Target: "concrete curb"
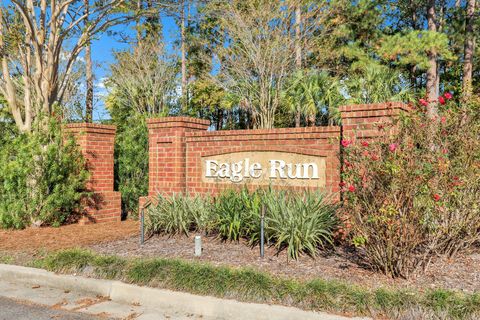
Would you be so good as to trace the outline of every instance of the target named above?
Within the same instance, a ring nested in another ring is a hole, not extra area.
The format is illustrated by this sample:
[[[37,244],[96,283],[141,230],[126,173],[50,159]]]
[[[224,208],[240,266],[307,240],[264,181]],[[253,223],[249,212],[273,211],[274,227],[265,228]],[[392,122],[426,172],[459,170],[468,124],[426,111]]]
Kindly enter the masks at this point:
[[[172,309],[190,313],[234,320],[248,319],[263,320],[320,320],[369,319],[367,318],[350,318],[322,313],[304,311],[297,308],[274,305],[268,305],[252,303],[247,303],[205,296],[200,296],[167,290],[131,285],[118,281],[102,280],[70,275],[59,275],[45,270],[11,265],[0,264],[0,280],[16,281],[22,283],[71,290],[79,290],[110,297],[113,301],[129,304],[138,303],[161,309]]]

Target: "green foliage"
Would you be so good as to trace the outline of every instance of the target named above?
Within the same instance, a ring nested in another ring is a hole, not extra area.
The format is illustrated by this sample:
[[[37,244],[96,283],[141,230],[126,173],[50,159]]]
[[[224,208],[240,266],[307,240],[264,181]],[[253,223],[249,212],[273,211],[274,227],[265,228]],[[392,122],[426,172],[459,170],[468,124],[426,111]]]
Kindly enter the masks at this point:
[[[475,319],[480,313],[480,297],[479,293],[469,294],[439,289],[418,291],[386,288],[368,289],[333,280],[314,279],[309,281],[296,280],[273,276],[267,273],[246,268],[234,268],[213,266],[209,264],[173,259],[127,259],[114,256],[105,256],[78,249],[72,249],[50,254],[45,258],[35,261],[34,266],[56,272],[83,273],[88,266],[88,276],[105,277],[136,284],[189,292],[195,294],[216,296],[222,298],[234,298],[242,301],[290,305],[309,310],[321,311],[379,317],[384,316],[392,319],[395,315],[410,313],[412,309],[421,309],[432,314],[435,319],[440,316],[450,319]]]
[[[224,239],[232,241],[237,241],[242,237],[248,236],[245,233],[245,223],[246,221],[243,216],[245,210],[245,206],[241,195],[239,196],[236,190],[228,190],[220,195],[216,200],[214,206],[217,221],[216,223],[218,230],[220,236]]]
[[[177,234],[184,234],[188,235],[190,231],[195,230],[215,234],[223,240],[238,241],[242,238],[248,240],[251,245],[258,243],[260,236],[260,220],[262,204],[265,204],[266,211],[265,222],[265,234],[267,241],[276,247],[280,251],[286,248],[289,258],[297,259],[302,252],[314,256],[319,248],[331,243],[333,233],[337,226],[336,208],[327,197],[320,193],[307,192],[303,193],[297,193],[289,191],[277,191],[270,189],[251,192],[243,188],[240,192],[236,190],[227,190],[214,199],[177,195],[167,198],[160,195],[155,201],[155,205],[150,208],[147,217],[147,232],[154,233]]]
[[[188,235],[193,226],[194,220],[192,212],[189,209],[189,198],[181,196],[173,195],[170,199],[160,195],[155,200],[155,206],[149,209],[147,217],[146,231],[153,233],[164,233],[173,235],[182,233]]]
[[[159,39],[148,34],[161,27],[157,22],[151,19],[147,21],[145,38],[136,45],[135,49],[115,52],[116,62],[111,65],[112,73],[105,83],[110,92],[104,101],[111,116],[113,124],[117,125],[117,134],[115,144],[115,185],[122,195],[123,214],[136,217],[138,210],[138,198],[148,193],[148,161],[148,131],[145,119],[154,116],[166,116],[172,113],[175,108],[174,102],[177,67],[171,56],[166,54],[163,46],[159,43]]]
[[[148,193],[148,131],[144,116],[139,114],[135,114],[127,119],[122,120],[118,120],[117,134],[115,142],[115,183],[122,196],[122,201],[123,211],[131,215],[136,216],[138,209],[138,199]]]
[[[150,114],[165,115],[169,114],[172,106],[175,95],[175,81],[177,70],[175,63],[171,57],[165,53],[165,50],[161,42],[156,39],[149,37],[136,45],[136,47],[129,50],[115,52],[115,56],[116,62],[110,65],[112,75],[107,79],[106,84],[107,88],[111,90],[106,100],[106,105],[112,115],[112,118],[124,117],[129,115],[142,114]],[[114,117],[113,113],[117,113]]]
[[[199,197],[190,197],[176,194],[171,197],[165,197],[160,195],[154,200],[155,205],[151,206],[148,210],[146,217],[146,231],[153,233],[162,233],[174,235],[177,234],[183,234],[188,235],[191,230],[199,230],[207,232],[211,229],[212,220],[210,219],[211,211],[208,199],[204,199]]]
[[[40,260],[33,261],[32,266],[39,268],[44,268],[50,270],[56,270],[60,272],[74,272],[85,268],[90,265],[95,266],[95,271],[97,276],[101,276],[103,278],[114,279],[120,276],[126,266],[126,261],[116,256],[103,256],[93,255],[90,251],[86,251],[81,249],[71,249],[67,250],[61,251],[57,253],[48,255]]]
[[[214,116],[215,111],[222,107],[222,102],[224,99],[225,91],[215,83],[209,79],[198,79],[190,84],[189,87],[192,97],[190,100],[191,107],[191,111],[194,115],[201,114],[208,114],[212,113],[212,116]]]
[[[388,130],[383,137],[368,144],[359,142],[345,148],[345,164],[344,179],[347,184],[343,210],[347,224],[352,226],[350,236],[354,244],[361,248],[367,262],[373,267],[393,276],[407,277],[418,268],[425,267],[434,255],[446,255],[451,257],[480,240],[480,209],[478,198],[480,191],[480,123],[478,105],[466,106],[449,102],[441,107],[439,118],[430,119],[422,106],[401,117],[394,127],[385,127],[380,130]]]
[[[231,99],[233,98],[231,94],[227,94],[223,88],[209,78],[200,78],[189,84],[189,92],[190,96],[187,114],[193,116],[209,120],[216,130],[227,129],[234,129],[238,126],[242,127],[239,123],[237,124],[234,118],[234,113],[240,112],[234,108],[238,103],[237,99]]]
[[[15,138],[18,134],[17,130],[14,123],[8,120],[1,120],[1,112],[0,114],[0,148],[2,148]]]
[[[397,62],[402,65],[412,65],[417,66],[422,69],[428,69],[428,56],[424,53],[434,51],[438,53],[444,60],[455,60],[454,56],[449,48],[449,40],[446,34],[436,32],[415,30],[405,34],[399,33],[384,38],[378,52],[383,59],[387,61]]]
[[[0,158],[0,228],[23,228],[33,223],[57,226],[66,222],[78,212],[80,201],[86,195],[85,184],[88,174],[84,167],[83,157],[79,151],[73,138],[64,139],[60,124],[51,119],[48,129],[44,132],[36,132],[29,134],[19,134],[10,140],[3,143]]]
[[[345,85],[345,91],[349,97],[347,102],[355,104],[360,104],[379,103],[389,101],[411,102],[413,95],[409,84],[400,73],[390,69],[385,66],[373,62],[366,64],[357,63],[352,71],[351,78],[344,81]]]
[[[314,115],[319,114],[326,119],[325,123],[340,123],[340,116],[338,108],[345,100],[341,93],[342,88],[338,79],[329,75],[328,73],[324,72],[311,71],[310,73],[300,72],[294,73],[292,77],[289,79],[287,87],[282,96],[283,102],[291,113],[299,112],[304,116]]]
[[[269,240],[273,242],[277,248],[287,247],[288,252],[288,256],[294,259],[298,258],[299,253],[303,252],[313,256],[315,256],[319,246],[324,247],[328,244],[332,244],[332,233],[337,228],[336,206],[331,204],[333,202],[320,193],[305,193],[304,197],[298,196],[292,196],[290,192],[282,191],[274,194],[268,193],[265,198],[267,204],[266,229]]]
[[[0,263],[3,264],[14,264],[15,260],[16,259],[12,256],[8,255],[4,253],[0,253]]]

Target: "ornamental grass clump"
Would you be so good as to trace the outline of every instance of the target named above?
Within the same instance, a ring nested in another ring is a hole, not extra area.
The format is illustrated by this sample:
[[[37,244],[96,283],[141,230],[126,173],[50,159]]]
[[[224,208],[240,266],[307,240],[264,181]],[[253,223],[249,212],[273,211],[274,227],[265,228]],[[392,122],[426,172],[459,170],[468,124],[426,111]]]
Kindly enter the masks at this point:
[[[322,193],[309,191],[299,192],[284,190],[279,191],[269,188],[267,189],[259,189],[253,192],[244,189],[240,192],[230,190],[223,193],[215,200],[215,205],[217,231],[223,240],[237,241],[241,238],[246,239],[252,247],[260,242],[260,222],[262,208],[265,204],[265,237],[267,244],[275,247],[278,251],[287,250],[287,257],[297,259],[301,253],[315,256],[319,248],[323,248],[332,243],[333,234],[339,224],[336,214],[337,207],[329,197]]]
[[[262,206],[265,205],[265,237],[267,244],[276,247],[278,251],[286,249],[289,258],[297,259],[301,253],[314,256],[319,248],[323,248],[332,242],[333,234],[339,224],[336,214],[336,206],[330,198],[320,192],[308,192],[278,191],[271,189],[261,189],[251,192],[246,189],[239,190],[226,190],[213,199],[183,195],[175,195],[171,197],[158,196],[154,205],[148,211],[146,222],[146,229],[150,234],[154,233],[174,235],[179,234],[187,235],[194,230],[213,235],[225,241],[238,241],[243,238],[251,245],[257,245],[260,239],[260,223]]]
[[[237,241],[241,238],[245,238],[247,234],[246,230],[247,212],[244,199],[241,193],[239,194],[234,190],[228,190],[222,193],[215,201],[212,206],[212,208],[215,214],[215,224],[217,232],[222,239],[232,241]]]
[[[349,143],[342,143],[344,167],[342,187],[345,201],[342,210],[342,216],[348,237],[359,250],[367,263],[389,275],[407,277],[417,269],[425,269],[434,256],[443,255],[451,257],[480,240],[480,123],[478,105],[457,105],[450,100],[453,96],[445,94],[439,106],[439,115],[431,119],[426,113],[424,103],[403,115],[392,125],[378,127],[385,133],[382,138],[371,140],[358,139]]]
[[[192,197],[179,194],[175,194],[169,198],[159,194],[155,200],[155,205],[150,207],[146,215],[146,229],[148,233],[167,234],[172,235],[181,234],[188,235],[192,231],[199,230],[209,232],[213,226],[212,224],[213,220],[210,216],[212,213],[210,202],[208,198],[202,198],[198,196]]]
[[[327,245],[332,244],[332,235],[338,224],[336,213],[336,205],[332,204],[331,200],[323,194],[318,192],[307,192],[302,196],[297,195],[293,196],[291,192],[285,191],[281,191],[274,193],[266,193],[264,198],[267,206],[266,225],[266,234],[270,242],[274,244],[279,251],[285,247],[290,258],[297,259],[300,253],[304,253],[315,256],[319,247],[323,248]]]

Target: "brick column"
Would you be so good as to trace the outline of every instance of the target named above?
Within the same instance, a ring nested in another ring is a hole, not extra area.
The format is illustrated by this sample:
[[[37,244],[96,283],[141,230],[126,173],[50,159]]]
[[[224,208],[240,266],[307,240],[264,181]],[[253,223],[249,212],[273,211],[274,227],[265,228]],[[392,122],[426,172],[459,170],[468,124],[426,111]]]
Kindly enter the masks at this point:
[[[397,102],[387,102],[385,103],[352,105],[342,106],[339,109],[342,121],[342,132],[344,139],[363,138],[374,138],[386,134],[378,129],[378,124],[390,124],[393,118],[399,115],[403,111],[411,110],[409,106],[403,103]]]
[[[120,192],[114,191],[114,143],[116,130],[116,126],[86,123],[75,123],[66,125],[66,131],[73,133],[79,147],[86,160],[87,169],[91,173],[87,184],[87,188],[94,193],[92,200],[87,202],[84,208],[85,217],[80,221],[84,223],[91,222],[108,222],[121,220],[121,197]]]
[[[147,120],[149,135],[149,198],[159,193],[170,195],[174,193],[184,193],[186,190],[186,145],[185,136],[186,132],[199,131],[206,131],[210,124],[209,120],[200,119],[188,117],[166,117],[162,118],[156,118]]]

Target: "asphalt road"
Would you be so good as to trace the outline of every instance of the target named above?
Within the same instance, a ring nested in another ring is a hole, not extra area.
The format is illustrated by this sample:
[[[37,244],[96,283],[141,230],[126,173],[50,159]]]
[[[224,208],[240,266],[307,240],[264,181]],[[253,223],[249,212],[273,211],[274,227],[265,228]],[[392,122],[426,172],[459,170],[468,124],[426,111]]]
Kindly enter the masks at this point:
[[[58,310],[50,309],[50,308],[4,298],[0,296],[0,320],[50,320],[54,319],[69,320],[96,320],[100,318],[90,315]]]

